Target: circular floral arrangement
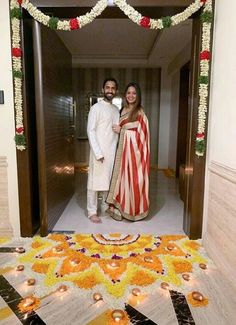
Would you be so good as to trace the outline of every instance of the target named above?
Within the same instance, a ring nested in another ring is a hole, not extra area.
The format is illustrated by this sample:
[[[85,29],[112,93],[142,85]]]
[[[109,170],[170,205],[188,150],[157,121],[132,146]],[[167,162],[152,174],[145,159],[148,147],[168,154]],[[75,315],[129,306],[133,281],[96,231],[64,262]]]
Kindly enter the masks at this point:
[[[211,57],[210,48],[212,17],[212,0],[196,0],[191,4],[182,12],[176,15],[164,17],[156,20],[149,17],[143,16],[138,12],[124,0],[114,0],[114,3],[135,23],[145,28],[152,29],[159,29],[168,28],[176,25],[188,19],[196,12],[203,7],[201,16],[202,26],[202,43],[200,57],[199,95],[198,122],[196,140],[196,149],[195,151],[198,156],[203,156],[205,152],[205,140],[206,118],[208,106],[208,95],[210,60]],[[12,36],[12,54],[14,86],[15,116],[16,114],[16,132],[15,139],[17,150],[24,150],[26,147],[26,142],[23,118],[22,81],[22,55],[20,29],[21,15],[21,7],[27,10],[30,15],[36,20],[46,26],[52,29],[59,30],[70,31],[79,29],[92,22],[95,18],[101,14],[108,5],[108,0],[99,0],[95,6],[87,14],[67,20],[61,20],[56,17],[51,17],[43,13],[38,9],[28,0],[10,0]]]
[[[200,244],[196,241],[189,240],[186,236],[178,235],[169,236],[135,235],[109,234],[105,235],[97,234],[80,234],[72,235],[52,234],[45,238],[37,237],[29,240],[25,247],[26,252],[18,257],[18,263],[23,264],[25,274],[36,281],[34,297],[42,297],[56,291],[60,286],[64,285],[74,292],[89,299],[97,292],[101,293],[104,300],[115,306],[121,306],[128,301],[130,293],[133,288],[138,287],[147,293],[152,291],[159,287],[161,282],[169,283],[170,288],[176,288],[183,291],[186,286],[182,276],[186,272],[194,275],[198,272],[202,272],[199,263],[206,263],[207,259],[202,253]]]

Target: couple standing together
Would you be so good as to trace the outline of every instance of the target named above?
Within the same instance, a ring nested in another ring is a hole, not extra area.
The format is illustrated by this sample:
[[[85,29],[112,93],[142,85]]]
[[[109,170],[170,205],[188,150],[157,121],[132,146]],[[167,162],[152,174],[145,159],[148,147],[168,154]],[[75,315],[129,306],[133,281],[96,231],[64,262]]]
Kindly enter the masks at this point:
[[[121,220],[125,218],[132,221],[140,220],[144,218],[148,215],[149,205],[149,175],[150,145],[148,121],[141,105],[141,93],[139,85],[135,83],[128,83],[125,91],[124,104],[120,112],[118,108],[111,103],[116,94],[118,89],[118,84],[116,80],[112,78],[104,80],[102,92],[104,96],[104,99],[92,106],[89,113],[87,130],[90,147],[90,154],[87,190],[87,209],[89,219],[94,223],[101,223],[101,219],[98,215],[98,193],[101,192],[102,198],[101,209],[102,213],[106,212],[116,220]]]

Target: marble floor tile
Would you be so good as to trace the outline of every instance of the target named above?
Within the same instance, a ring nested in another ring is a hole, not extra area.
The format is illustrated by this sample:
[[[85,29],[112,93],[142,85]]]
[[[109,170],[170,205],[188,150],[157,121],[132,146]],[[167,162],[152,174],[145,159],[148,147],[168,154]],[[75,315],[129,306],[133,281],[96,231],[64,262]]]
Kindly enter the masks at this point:
[[[145,219],[134,223],[126,220],[119,221],[115,221],[108,216],[102,216],[102,224],[92,224],[86,216],[86,190],[87,174],[83,173],[77,173],[76,178],[76,191],[53,230],[58,230],[73,231],[83,233],[99,232],[102,233],[114,232],[129,233],[133,234],[138,232],[156,234],[184,234],[183,229],[183,202],[179,199],[178,183],[175,179],[166,177],[162,171],[152,171],[150,179],[150,215]]]

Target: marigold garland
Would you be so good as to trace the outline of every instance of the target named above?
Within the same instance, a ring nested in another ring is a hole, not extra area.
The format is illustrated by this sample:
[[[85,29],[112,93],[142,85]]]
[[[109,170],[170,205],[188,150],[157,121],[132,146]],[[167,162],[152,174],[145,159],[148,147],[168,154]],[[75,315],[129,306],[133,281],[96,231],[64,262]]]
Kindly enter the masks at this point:
[[[114,3],[135,23],[145,28],[156,29],[168,28],[184,21],[192,16],[196,12],[203,7],[203,11],[201,15],[202,27],[202,43],[200,57],[199,95],[198,118],[198,123],[196,135],[195,150],[196,155],[199,157],[204,155],[206,146],[205,141],[206,118],[208,107],[208,98],[209,76],[211,54],[210,49],[211,29],[213,16],[212,9],[212,0],[196,0],[191,4],[182,12],[171,17],[167,16],[156,20],[149,17],[143,16],[138,12],[124,0],[114,0]],[[22,76],[22,55],[20,29],[21,17],[21,7],[27,10],[32,17],[39,22],[55,30],[73,31],[83,27],[91,22],[98,16],[99,16],[108,5],[108,0],[99,0],[90,12],[82,16],[65,20],[61,20],[56,17],[51,17],[43,13],[38,9],[28,0],[10,0],[10,10],[12,34],[12,57],[14,88],[14,96],[16,127],[15,141],[17,149],[22,150],[26,149],[26,140],[23,119]]]

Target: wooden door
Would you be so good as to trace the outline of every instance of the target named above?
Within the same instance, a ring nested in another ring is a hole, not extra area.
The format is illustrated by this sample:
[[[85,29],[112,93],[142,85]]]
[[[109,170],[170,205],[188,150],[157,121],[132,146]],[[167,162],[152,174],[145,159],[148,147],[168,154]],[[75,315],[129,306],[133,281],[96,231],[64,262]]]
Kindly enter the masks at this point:
[[[190,92],[188,110],[188,121],[187,142],[187,146],[185,170],[185,191],[184,214],[184,221],[183,226],[184,230],[189,237],[193,239],[201,238],[202,232],[203,209],[204,197],[205,164],[205,157],[198,158],[195,153],[195,139],[197,131],[198,111],[198,105],[199,101],[198,94],[198,87],[199,65],[201,45],[201,28],[200,15],[198,12],[193,20],[192,43],[191,65],[190,70]]]
[[[39,185],[40,223],[40,233],[44,236],[50,231],[58,220],[74,192],[74,147],[73,110],[72,87],[72,60],[71,55],[56,33],[48,28],[34,21],[33,26],[34,57],[35,77],[36,120],[37,128],[38,163]]]

